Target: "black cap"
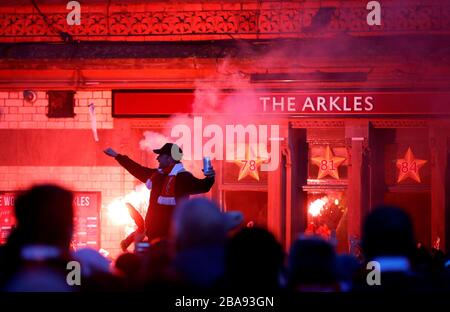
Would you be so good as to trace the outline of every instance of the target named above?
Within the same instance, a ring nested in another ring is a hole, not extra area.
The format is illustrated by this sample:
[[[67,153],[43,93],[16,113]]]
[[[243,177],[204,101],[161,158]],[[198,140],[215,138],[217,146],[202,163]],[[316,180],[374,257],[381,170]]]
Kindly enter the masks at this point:
[[[162,154],[171,156],[174,160],[181,160],[183,154],[182,150],[178,145],[171,143],[166,143],[159,149],[154,149],[153,152],[157,154]]]

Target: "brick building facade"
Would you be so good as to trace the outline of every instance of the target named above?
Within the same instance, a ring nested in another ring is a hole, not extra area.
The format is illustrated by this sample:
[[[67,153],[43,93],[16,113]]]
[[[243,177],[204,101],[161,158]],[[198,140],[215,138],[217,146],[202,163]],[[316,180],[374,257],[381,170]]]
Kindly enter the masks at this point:
[[[430,100],[443,95],[441,103],[448,103],[450,68],[448,45],[450,34],[450,1],[383,1],[383,22],[381,26],[367,26],[366,1],[172,1],[165,2],[141,1],[91,1],[82,5],[81,26],[67,26],[65,1],[41,1],[40,13],[26,1],[2,1],[0,9],[0,139],[3,146],[0,156],[0,191],[13,191],[40,182],[58,182],[76,191],[101,192],[101,247],[115,256],[119,251],[119,242],[127,229],[108,218],[108,204],[133,191],[139,183],[101,151],[109,145],[145,164],[154,165],[152,156],[138,147],[145,131],[165,132],[170,117],[145,115],[113,118],[113,92],[118,90],[139,91],[166,91],[195,90],[200,84],[218,89],[267,90],[271,92],[352,93],[361,92],[373,96],[381,94],[431,93]],[[406,194],[430,207],[424,215],[411,205],[410,211],[419,221],[425,214],[426,220],[421,236],[429,247],[439,237],[443,248],[449,244],[448,156],[450,135],[450,118],[436,119],[431,110],[425,114],[375,115],[288,115],[275,119],[282,129],[281,169],[269,173],[259,181],[247,180],[237,183],[232,176],[236,170],[220,163],[218,182],[210,195],[227,209],[237,207],[238,195],[264,207],[261,218],[286,246],[307,227],[307,206],[314,197],[332,190],[346,193],[349,218],[347,234],[359,238],[361,221],[372,205],[385,199],[393,201]],[[417,145],[419,156],[428,160],[424,183],[399,185],[392,178],[396,174],[384,157],[399,158],[409,145]],[[347,159],[343,181],[317,181],[311,175],[313,170],[307,156],[328,144]],[[74,117],[60,118],[48,117],[48,91],[74,90]],[[99,142],[94,141],[89,109],[90,103],[94,105]],[[38,96],[31,104],[23,99],[23,90],[34,90]],[[375,172],[387,172],[385,178]]]

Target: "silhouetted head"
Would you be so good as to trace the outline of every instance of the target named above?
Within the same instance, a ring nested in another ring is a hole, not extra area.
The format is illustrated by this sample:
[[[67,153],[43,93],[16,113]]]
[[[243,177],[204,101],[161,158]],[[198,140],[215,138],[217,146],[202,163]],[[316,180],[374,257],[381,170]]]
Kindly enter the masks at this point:
[[[178,145],[171,143],[166,143],[159,149],[154,149],[153,152],[157,154],[158,154],[157,159],[159,163],[159,168],[162,169],[169,167],[181,161],[183,154],[182,150]]]
[[[227,232],[239,225],[242,221],[242,214],[237,212],[227,213],[223,213],[215,203],[205,198],[196,198],[187,201],[178,206],[174,213],[172,221],[172,232],[177,249],[182,249],[200,247],[215,246],[224,244],[227,236]]]
[[[19,238],[21,244],[32,244],[57,246],[64,249],[68,249],[71,241],[73,229],[73,196],[71,192],[58,186],[57,185],[41,185],[35,186],[19,195],[15,202],[15,214],[17,221],[16,233]]]
[[[115,263],[115,268],[122,274],[128,278],[134,278],[141,268],[141,259],[137,254],[129,253],[122,253],[117,259]]]
[[[87,277],[94,276],[98,274],[109,274],[110,270],[111,261],[102,255],[101,253],[94,249],[90,248],[81,248],[76,250],[76,251],[72,253],[73,259],[79,262],[82,268],[81,275]]]
[[[234,235],[229,242],[226,249],[226,269],[227,275],[233,288],[237,287],[245,289],[276,289],[279,285],[279,277],[283,263],[284,254],[282,247],[271,233],[264,229],[256,227],[251,228],[244,228]]]
[[[406,212],[396,207],[390,206],[378,206],[368,215],[364,223],[362,241],[362,248],[365,255],[368,260],[376,257],[385,256],[403,256],[410,257],[414,251],[415,247],[415,243],[413,231],[413,226],[409,217]]]
[[[354,256],[347,254],[341,254],[336,257],[336,267],[337,271],[338,279],[342,281],[350,281],[355,277],[356,273],[360,270],[361,266],[361,265],[357,258]]]
[[[295,241],[291,248],[288,263],[288,282],[291,287],[295,288],[301,285],[330,285],[336,282],[337,278],[336,265],[336,255],[332,245],[320,238],[316,237],[305,237]]]

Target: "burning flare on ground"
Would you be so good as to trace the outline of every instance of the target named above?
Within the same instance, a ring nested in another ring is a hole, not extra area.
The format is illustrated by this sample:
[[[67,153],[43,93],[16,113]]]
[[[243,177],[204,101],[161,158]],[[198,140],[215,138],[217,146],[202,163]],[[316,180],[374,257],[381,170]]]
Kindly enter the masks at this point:
[[[142,216],[145,216],[145,210],[148,206],[148,201],[150,194],[150,192],[144,184],[136,186],[135,190],[121,197],[114,199],[107,207],[107,216],[111,223],[122,228],[126,236],[136,229],[136,226],[134,222],[129,213],[126,203],[130,203],[132,205],[140,212]]]
[[[329,198],[325,196],[310,203],[309,207],[308,208],[308,212],[312,217],[316,217],[319,216],[324,208],[324,207],[328,202]]]

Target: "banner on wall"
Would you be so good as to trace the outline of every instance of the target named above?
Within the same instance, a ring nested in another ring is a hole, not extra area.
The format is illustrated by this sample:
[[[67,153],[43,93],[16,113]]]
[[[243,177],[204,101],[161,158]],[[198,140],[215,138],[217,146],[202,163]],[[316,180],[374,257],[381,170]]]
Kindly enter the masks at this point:
[[[74,200],[73,204],[74,210],[74,229],[72,243],[72,248],[77,249],[87,247],[99,250],[100,246],[100,192],[74,192]],[[15,223],[14,212],[14,202],[18,192],[0,192],[0,244],[4,244],[6,241],[9,234]]]
[[[89,247],[98,250],[100,247],[100,219],[99,215],[100,209],[100,192],[74,192],[74,230],[72,244],[75,249],[86,247]]]

